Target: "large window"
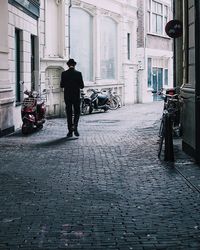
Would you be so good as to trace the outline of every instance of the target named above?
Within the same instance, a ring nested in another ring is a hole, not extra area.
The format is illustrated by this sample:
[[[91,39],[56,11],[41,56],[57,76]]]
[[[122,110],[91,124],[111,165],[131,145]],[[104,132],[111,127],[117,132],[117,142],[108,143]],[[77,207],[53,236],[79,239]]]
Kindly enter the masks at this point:
[[[148,0],[147,3],[148,3],[147,8],[147,28],[148,32],[161,35],[164,35],[165,26],[169,19],[169,6],[164,4],[161,2],[152,0]]]
[[[117,51],[117,23],[112,19],[108,17],[103,17],[102,19],[101,32],[101,78],[104,79],[116,79]]]
[[[93,19],[91,15],[87,12],[81,9],[77,8],[71,8],[70,39],[70,57],[75,59],[76,62],[77,60],[77,69],[81,71],[83,75],[84,80],[88,81],[92,81],[93,79],[93,41],[92,43],[93,37]]]

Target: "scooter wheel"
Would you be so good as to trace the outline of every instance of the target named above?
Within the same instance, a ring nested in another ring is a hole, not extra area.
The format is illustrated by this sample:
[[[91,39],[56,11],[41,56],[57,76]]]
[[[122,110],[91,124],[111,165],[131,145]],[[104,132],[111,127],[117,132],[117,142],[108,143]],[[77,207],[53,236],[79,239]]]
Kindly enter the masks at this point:
[[[31,133],[31,131],[29,127],[22,127],[22,134],[26,135],[30,133]]]
[[[28,124],[23,124],[22,127],[22,134],[26,135],[31,133],[33,131],[33,127]]]
[[[42,129],[43,128],[43,124],[39,124],[41,125],[37,125],[38,130],[39,129]]]

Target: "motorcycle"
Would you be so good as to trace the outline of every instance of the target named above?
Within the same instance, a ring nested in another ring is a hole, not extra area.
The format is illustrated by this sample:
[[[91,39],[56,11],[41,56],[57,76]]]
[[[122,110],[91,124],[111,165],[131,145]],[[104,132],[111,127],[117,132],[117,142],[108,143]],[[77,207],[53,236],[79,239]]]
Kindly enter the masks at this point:
[[[46,108],[44,94],[45,96],[45,90],[43,91],[43,95],[38,95],[40,94],[36,91],[31,91],[25,90],[23,93],[29,97],[24,98],[23,102],[22,103],[21,113],[22,121],[22,133],[24,134],[28,134],[32,132],[34,131],[32,130],[39,128],[43,128],[43,124],[45,123],[45,118]]]
[[[107,93],[103,93],[102,91],[98,91],[94,89],[89,89],[93,92],[92,93],[90,97],[90,103],[89,110],[89,114],[91,114],[94,109],[97,110],[102,110],[107,111],[109,109],[116,109],[116,108],[118,105],[117,100],[113,98],[108,96]]]

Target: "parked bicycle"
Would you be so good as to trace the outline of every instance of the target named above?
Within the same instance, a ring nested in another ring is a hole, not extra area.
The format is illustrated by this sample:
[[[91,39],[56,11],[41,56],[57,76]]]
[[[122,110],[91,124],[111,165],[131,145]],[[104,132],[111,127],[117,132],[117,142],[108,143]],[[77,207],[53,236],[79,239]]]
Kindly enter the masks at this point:
[[[102,89],[101,92],[105,92],[108,96],[110,100],[114,100],[114,104],[113,109],[116,109],[122,107],[122,102],[121,98],[116,92],[112,92],[112,88],[108,88],[110,89]]]
[[[92,93],[89,95],[87,95],[83,92],[81,92],[81,100],[80,104],[81,114],[87,114],[87,113],[91,114],[93,111],[94,110],[102,110],[106,111],[110,109],[110,110],[114,110],[118,108],[120,104],[119,103],[117,99],[113,94],[111,91],[111,88],[108,92],[104,91],[100,91],[95,89],[89,89],[88,91]]]
[[[184,97],[180,95],[180,91],[181,87],[179,87],[175,88],[167,89],[165,93],[162,89],[158,94],[161,96],[164,101],[164,105],[159,132],[159,138],[158,157],[160,158],[163,146],[163,142],[165,142],[165,148],[164,155],[165,160],[169,160],[173,161],[174,160],[173,151],[173,138],[174,136],[179,137],[182,135],[181,118],[180,120],[181,109],[181,105],[182,107]]]

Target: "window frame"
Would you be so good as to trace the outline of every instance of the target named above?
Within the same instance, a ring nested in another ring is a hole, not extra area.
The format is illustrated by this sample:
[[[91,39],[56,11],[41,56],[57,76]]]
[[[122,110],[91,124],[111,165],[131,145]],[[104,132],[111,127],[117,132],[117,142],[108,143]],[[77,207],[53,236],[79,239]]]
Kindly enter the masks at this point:
[[[165,30],[165,26],[166,24],[169,20],[170,16],[170,7],[169,5],[158,0],[148,0],[147,9],[147,32],[154,35],[161,36],[166,36]],[[156,21],[156,22],[153,26],[153,17],[155,17]],[[161,18],[161,23],[159,26],[158,23],[159,23],[158,18]],[[158,6],[160,6],[161,10],[161,11],[158,10]],[[161,31],[160,29],[161,27]]]

